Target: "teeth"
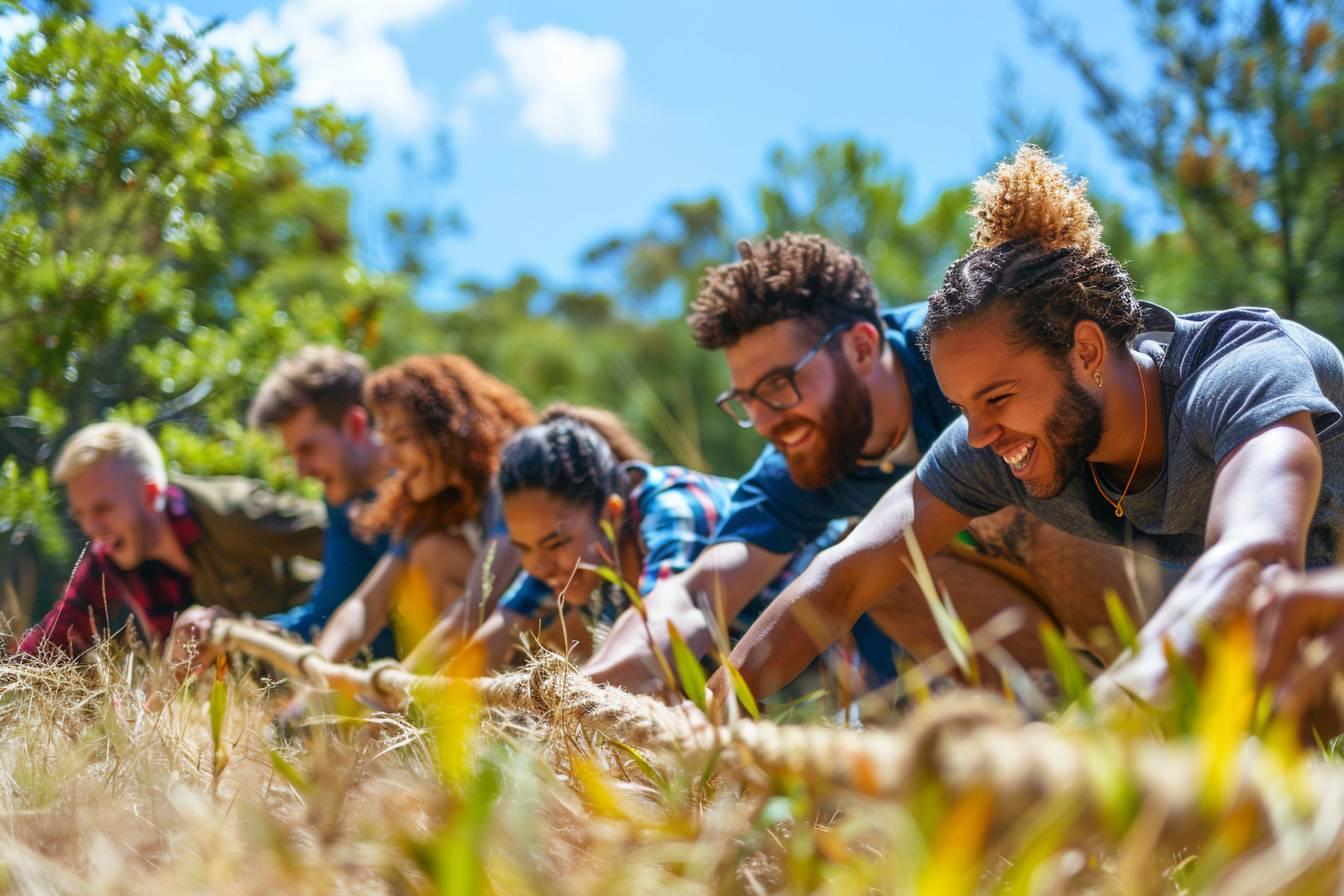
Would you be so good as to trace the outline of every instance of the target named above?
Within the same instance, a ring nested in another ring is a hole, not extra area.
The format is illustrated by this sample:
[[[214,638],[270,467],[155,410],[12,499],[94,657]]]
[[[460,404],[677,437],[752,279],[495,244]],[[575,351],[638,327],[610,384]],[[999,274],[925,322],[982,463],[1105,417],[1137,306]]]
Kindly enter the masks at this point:
[[[1034,441],[1030,441],[1023,444],[1011,452],[1002,455],[1002,459],[1012,468],[1019,471],[1023,468],[1034,444]]]

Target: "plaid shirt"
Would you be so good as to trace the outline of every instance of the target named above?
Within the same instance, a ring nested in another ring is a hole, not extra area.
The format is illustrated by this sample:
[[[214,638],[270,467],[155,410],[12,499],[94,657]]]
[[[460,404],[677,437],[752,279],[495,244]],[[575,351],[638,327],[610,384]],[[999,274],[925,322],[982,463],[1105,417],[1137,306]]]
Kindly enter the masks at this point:
[[[25,634],[17,648],[19,653],[34,654],[53,648],[72,654],[90,648],[97,630],[109,627],[129,613],[142,636],[151,642],[163,640],[169,635],[176,615],[195,602],[191,576],[157,560],[147,560],[129,571],[122,570],[100,549],[90,549],[83,554],[62,597],[41,621]],[[170,484],[166,491],[166,511],[172,535],[185,550],[201,538],[201,528],[189,511],[186,496],[178,486]]]

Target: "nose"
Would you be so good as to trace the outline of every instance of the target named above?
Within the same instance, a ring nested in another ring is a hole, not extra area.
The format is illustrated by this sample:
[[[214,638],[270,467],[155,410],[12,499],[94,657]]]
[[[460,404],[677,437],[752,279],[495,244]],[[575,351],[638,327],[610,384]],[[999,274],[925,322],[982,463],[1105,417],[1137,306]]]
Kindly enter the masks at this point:
[[[1002,427],[995,423],[989,422],[978,416],[973,416],[967,412],[967,441],[973,447],[979,449],[991,446],[999,439],[1003,431]]]

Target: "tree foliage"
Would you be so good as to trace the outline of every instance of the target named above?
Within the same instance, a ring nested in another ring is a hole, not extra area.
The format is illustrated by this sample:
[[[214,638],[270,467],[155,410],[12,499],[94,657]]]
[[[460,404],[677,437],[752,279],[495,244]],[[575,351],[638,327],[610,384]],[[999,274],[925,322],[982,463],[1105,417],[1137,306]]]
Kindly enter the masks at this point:
[[[1183,229],[1152,247],[1165,255],[1169,285],[1195,307],[1264,302],[1337,338],[1344,336],[1338,304],[1344,285],[1344,8],[1337,0],[1257,0],[1247,3],[1220,3],[1213,0],[1131,0],[1139,32],[1155,61],[1154,84],[1144,96],[1132,94],[1068,23],[1044,13],[1036,0],[1020,0],[1038,38],[1056,51],[1083,82],[1091,98],[1091,114],[1114,147],[1178,214]]]
[[[0,95],[0,323],[7,338],[0,385],[0,442],[5,498],[0,504],[1,564],[11,568],[34,559],[24,546],[37,544],[51,570],[43,585],[61,581],[72,559],[45,471],[57,446],[77,428],[106,416],[131,420],[154,430],[171,463],[194,472],[243,472],[283,479],[267,444],[240,424],[241,411],[276,356],[311,340],[344,343],[379,360],[413,347],[404,337],[424,329],[390,323],[417,315],[404,279],[369,274],[357,263],[347,220],[348,196],[342,189],[316,186],[305,177],[305,159],[321,158],[337,165],[358,165],[369,145],[364,130],[330,107],[280,113],[278,103],[293,83],[284,57],[260,55],[246,61],[203,48],[197,35],[174,33],[145,13],[118,27],[105,27],[77,4],[45,6],[8,50]],[[272,121],[274,131],[261,146],[257,135]]]

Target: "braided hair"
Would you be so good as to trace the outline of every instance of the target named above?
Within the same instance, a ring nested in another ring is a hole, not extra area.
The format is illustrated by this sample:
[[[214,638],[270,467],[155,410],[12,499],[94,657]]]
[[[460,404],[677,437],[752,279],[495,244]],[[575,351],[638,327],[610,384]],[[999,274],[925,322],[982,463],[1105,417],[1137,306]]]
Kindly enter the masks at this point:
[[[628,431],[614,413],[599,409],[558,403],[548,406],[541,414],[541,423],[518,431],[502,450],[497,480],[501,495],[505,496],[529,489],[540,489],[599,514],[611,494],[625,495],[627,487],[621,465],[628,461],[649,461],[649,451]]]
[[[1039,147],[1024,144],[1011,162],[1003,162],[975,184],[973,248],[947,270],[942,287],[930,297],[920,345],[928,356],[931,337],[983,312],[1002,308],[1012,338],[1020,345],[1038,348],[1059,360],[1072,348],[1075,326],[1084,319],[1096,322],[1115,345],[1129,345],[1141,329],[1141,314],[1128,273],[1100,241],[1102,229],[1097,213],[1087,199],[1085,179],[1070,180],[1064,168]]]

